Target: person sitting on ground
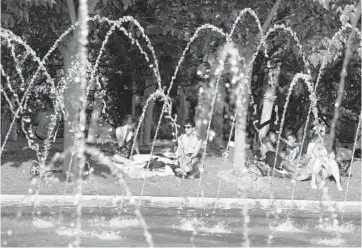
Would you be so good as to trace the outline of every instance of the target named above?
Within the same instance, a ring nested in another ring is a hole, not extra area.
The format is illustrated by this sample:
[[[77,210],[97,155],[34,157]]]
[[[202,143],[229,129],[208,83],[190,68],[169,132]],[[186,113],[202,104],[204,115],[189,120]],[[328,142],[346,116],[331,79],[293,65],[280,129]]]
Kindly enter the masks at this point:
[[[119,127],[117,127],[115,131],[117,143],[117,152],[121,155],[128,159],[130,158],[133,141],[134,136],[135,120],[131,115],[126,115],[123,121],[123,125]],[[135,151],[138,155],[139,153],[137,143],[135,145]]]
[[[122,126],[116,128],[115,133],[116,133],[117,147],[117,151],[113,158],[116,162],[129,165],[139,165],[147,163],[151,155],[141,155],[138,148],[138,143],[135,144],[134,149],[136,154],[131,156],[131,152],[134,139],[134,130],[136,121],[137,120],[130,115],[126,115],[123,122]]]
[[[270,130],[267,135],[267,136],[262,142],[260,148],[260,152],[262,156],[261,158],[265,161],[265,163],[269,165],[269,167],[274,168],[278,170],[283,170],[284,168],[287,172],[291,173],[295,173],[296,169],[289,161],[285,159],[284,160],[282,156],[276,154],[276,149],[277,135],[274,131]]]
[[[326,128],[324,125],[318,124],[313,129],[313,138],[309,144],[307,150],[306,154],[301,158],[300,163],[300,169],[297,174],[296,180],[301,181],[308,179],[311,175],[315,164],[319,163],[323,165],[332,164],[335,160],[335,152],[333,151],[330,153],[328,152],[325,144]]]
[[[201,158],[200,150],[202,141],[194,132],[194,127],[195,125],[193,121],[187,120],[184,127],[185,129],[185,134],[182,134],[178,139],[178,145],[176,153],[177,157],[177,161],[179,166],[175,171],[185,177],[194,178],[199,177],[200,173],[199,163]]]
[[[260,146],[260,151],[261,159],[265,159],[266,155],[267,152],[270,151],[275,152],[276,150],[277,135],[274,131],[270,130],[269,130],[265,138],[263,139],[262,140]]]
[[[298,157],[300,149],[299,143],[298,143],[295,135],[291,134],[290,133],[287,137],[287,139],[281,138],[281,141],[285,143],[287,146],[286,148],[285,159],[291,162],[295,160]]]

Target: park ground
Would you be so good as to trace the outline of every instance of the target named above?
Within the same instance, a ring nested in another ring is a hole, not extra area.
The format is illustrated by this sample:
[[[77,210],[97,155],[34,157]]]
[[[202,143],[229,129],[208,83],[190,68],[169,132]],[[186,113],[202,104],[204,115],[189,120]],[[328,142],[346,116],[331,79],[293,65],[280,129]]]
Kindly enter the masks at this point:
[[[256,177],[248,175],[241,178],[237,178],[232,175],[232,164],[228,162],[223,164],[221,156],[213,153],[209,153],[205,160],[205,171],[202,177],[200,195],[207,197],[216,197],[219,184],[221,181],[219,196],[228,198],[239,197],[245,194],[249,198],[270,198],[272,192],[277,199],[291,199],[293,190],[293,185],[290,179],[282,178]],[[28,194],[35,191],[38,187],[32,184],[32,177],[30,174],[31,161],[36,159],[35,152],[27,148],[26,142],[8,142],[1,157],[1,194]],[[172,176],[156,177],[147,178],[144,185],[143,195],[151,196],[194,197],[198,196],[199,183],[199,179],[182,179]],[[88,195],[121,195],[125,193],[124,189],[110,173],[108,167],[98,164],[91,164],[95,169],[94,174],[89,177],[83,184],[83,194]],[[361,160],[357,159],[352,165],[352,177],[350,178],[347,201],[361,201]],[[66,194],[73,194],[74,188],[64,182],[42,179],[39,188],[39,194],[53,194],[58,195],[63,194],[66,187]],[[294,194],[294,199],[305,200],[320,200],[322,192],[318,190],[314,190],[310,188],[310,181],[297,182]],[[344,177],[342,180],[343,191],[338,192],[334,182],[328,182],[328,194],[331,200],[343,201],[345,198],[348,178]],[[124,174],[124,178],[133,195],[140,195],[144,179],[133,179]],[[62,152],[62,143],[56,142],[51,149],[50,156],[57,152]],[[240,186],[244,187],[245,191],[240,191]]]

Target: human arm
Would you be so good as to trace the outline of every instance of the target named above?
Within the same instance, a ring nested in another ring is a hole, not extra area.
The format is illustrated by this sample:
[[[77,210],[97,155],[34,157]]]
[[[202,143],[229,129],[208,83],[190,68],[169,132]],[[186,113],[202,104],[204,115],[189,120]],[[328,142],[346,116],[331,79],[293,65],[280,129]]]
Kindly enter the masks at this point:
[[[295,160],[297,157],[299,153],[300,149],[299,145],[297,145],[290,153],[288,157],[289,157],[289,160]]]
[[[122,128],[121,127],[117,127],[115,131],[116,133],[116,140],[119,147],[122,147],[123,143],[124,143],[125,139]]]
[[[279,139],[286,144],[291,147],[292,147],[296,146],[287,140],[283,138]]]
[[[135,152],[138,154],[140,154],[139,149],[138,143],[136,140],[135,147]]]
[[[184,149],[181,137],[183,136],[180,136],[177,141],[176,157],[178,158],[182,156],[184,156]]]
[[[276,150],[274,144],[272,142],[268,141],[265,143],[265,147],[266,146],[268,151],[275,151]]]
[[[191,159],[196,158],[200,151],[202,142],[201,139],[198,139],[198,140],[193,153],[190,157]]]

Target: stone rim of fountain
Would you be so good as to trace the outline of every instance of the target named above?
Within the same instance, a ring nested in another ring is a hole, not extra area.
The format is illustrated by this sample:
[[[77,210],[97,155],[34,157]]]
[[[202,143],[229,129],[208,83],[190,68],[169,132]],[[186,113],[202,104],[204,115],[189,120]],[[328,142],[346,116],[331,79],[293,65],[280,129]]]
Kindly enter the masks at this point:
[[[261,199],[256,198],[256,199],[249,198],[245,199],[241,198],[223,198],[203,197],[201,200],[196,197],[173,197],[151,196],[142,196],[142,199],[138,196],[112,196],[82,195],[81,201],[83,206],[87,207],[98,206],[101,202],[103,207],[117,207],[121,202],[125,202],[131,205],[130,201],[132,198],[136,201],[141,200],[143,207],[163,207],[168,208],[179,207],[185,204],[185,198],[187,201],[187,207],[192,208],[213,209],[216,203],[218,209],[241,209],[246,205],[250,208],[267,209],[271,206],[269,198]],[[8,194],[4,195],[1,195],[1,207],[12,205],[32,205],[36,200],[38,206],[46,206],[50,205],[55,206],[68,205],[72,205],[76,206],[76,199],[74,195],[38,195],[37,198],[24,195],[19,195]],[[320,207],[321,201],[319,200],[303,200],[275,199],[273,203],[274,204],[282,208],[288,209],[290,208],[300,210],[315,210]],[[341,212],[345,209],[346,212],[361,212],[362,205],[361,201],[329,201],[322,201],[323,204],[329,204],[336,209],[335,211]]]

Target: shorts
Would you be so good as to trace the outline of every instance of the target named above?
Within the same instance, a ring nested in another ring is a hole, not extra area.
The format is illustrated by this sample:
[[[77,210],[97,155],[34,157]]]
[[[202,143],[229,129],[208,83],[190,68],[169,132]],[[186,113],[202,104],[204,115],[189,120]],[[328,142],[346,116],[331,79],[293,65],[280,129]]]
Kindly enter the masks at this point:
[[[275,163],[275,167],[276,169],[280,170],[284,169],[282,167],[282,162],[285,160],[282,157],[278,155],[277,158],[277,160],[276,157],[276,153],[272,151],[268,151],[266,154],[265,163],[269,165],[272,169],[274,166],[274,161]],[[276,162],[275,162],[275,158],[276,159]]]

